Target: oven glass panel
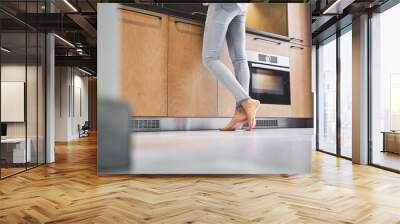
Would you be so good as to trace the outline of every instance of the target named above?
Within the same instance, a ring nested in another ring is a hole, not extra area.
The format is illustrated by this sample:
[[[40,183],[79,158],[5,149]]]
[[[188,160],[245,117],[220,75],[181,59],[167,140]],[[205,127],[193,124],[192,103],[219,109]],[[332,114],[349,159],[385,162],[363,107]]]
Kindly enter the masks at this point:
[[[290,71],[283,71],[278,68],[277,69],[271,68],[266,68],[255,65],[250,64],[251,77],[250,82],[250,96],[255,99],[259,99],[262,104],[276,104],[289,105],[291,104],[290,89]]]
[[[279,95],[283,95],[284,93],[284,81],[282,76],[275,75],[272,71],[268,70],[265,70],[257,69],[256,74],[255,72],[252,76],[252,92],[257,93],[263,93]]]

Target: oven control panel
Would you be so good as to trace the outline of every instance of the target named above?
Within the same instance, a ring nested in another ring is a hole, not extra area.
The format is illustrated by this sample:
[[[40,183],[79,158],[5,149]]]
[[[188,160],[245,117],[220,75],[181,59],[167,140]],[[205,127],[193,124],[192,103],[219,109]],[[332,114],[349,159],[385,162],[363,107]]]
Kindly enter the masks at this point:
[[[260,54],[259,52],[258,56],[258,60],[262,62],[278,63],[278,59],[277,56],[271,56],[264,54]]]
[[[262,64],[276,65],[277,66],[285,67],[290,68],[289,57],[277,55],[268,54],[260,52],[247,50],[247,53],[248,61]]]

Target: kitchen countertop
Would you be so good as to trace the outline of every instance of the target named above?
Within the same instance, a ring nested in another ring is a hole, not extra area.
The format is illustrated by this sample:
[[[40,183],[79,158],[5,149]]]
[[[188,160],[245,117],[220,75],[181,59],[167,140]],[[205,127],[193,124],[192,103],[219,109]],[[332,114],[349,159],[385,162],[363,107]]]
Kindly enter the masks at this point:
[[[311,155],[312,149],[313,129],[262,129],[249,132],[245,131],[226,132],[214,131],[181,131],[159,132],[140,132],[132,133],[132,149],[131,156],[132,166],[129,170],[125,170],[120,173],[137,174],[290,174],[307,173],[311,172]]]
[[[205,23],[206,15],[196,14],[195,15],[181,12],[176,10],[173,10],[169,8],[163,7],[160,5],[150,4],[136,3],[132,4],[129,3],[125,4],[121,4],[127,6],[136,8],[155,12],[165,14],[179,18],[191,20],[202,23]],[[289,37],[273,33],[263,31],[250,28],[246,28],[246,32],[252,34],[261,36],[278,40],[282,41],[286,41],[289,42]]]

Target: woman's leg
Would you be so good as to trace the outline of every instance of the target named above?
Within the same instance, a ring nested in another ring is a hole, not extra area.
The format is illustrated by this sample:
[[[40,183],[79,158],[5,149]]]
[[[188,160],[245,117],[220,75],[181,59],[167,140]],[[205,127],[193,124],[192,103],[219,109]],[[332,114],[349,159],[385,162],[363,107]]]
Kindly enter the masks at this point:
[[[245,40],[246,36],[245,31],[245,25],[246,11],[234,17],[228,28],[227,33],[227,41],[230,55],[235,71],[235,76],[247,94],[249,94],[249,90],[250,74],[245,47]],[[255,119],[257,111],[261,103],[257,100],[252,99],[249,97],[242,101],[236,102],[236,109],[234,118],[231,120],[235,120],[235,117],[239,118],[243,116],[238,108],[243,108],[242,113],[245,113],[245,116],[248,123],[248,128],[245,130],[251,130],[255,125]],[[237,116],[238,113],[241,116]]]
[[[246,36],[245,31],[245,12],[242,13],[234,17],[234,18],[229,25],[226,36],[230,57],[234,66],[234,70],[235,76],[238,81],[246,92],[249,93],[249,89],[250,73],[247,60],[247,56],[245,48],[245,40]],[[231,120],[224,128],[219,130],[227,131],[231,131],[235,129],[238,125],[238,123],[242,123],[247,120],[247,116],[246,112],[241,105],[242,102],[236,102],[235,112]],[[249,122],[249,126],[253,125],[253,120]]]
[[[245,47],[246,34],[245,33],[245,20],[246,16],[244,11],[244,13],[236,16],[231,22],[228,27],[226,38],[228,46],[230,58],[231,58],[234,68],[234,73],[236,78],[248,95],[249,91],[250,74]],[[240,102],[236,102],[236,107],[240,106]]]
[[[227,67],[226,65],[221,62],[220,58],[220,54],[223,47],[224,41],[227,33],[228,27],[231,22],[240,11],[239,7],[235,10],[226,10],[222,8],[220,4],[211,4],[208,10],[204,34],[203,45],[203,61],[204,65],[208,68],[213,75],[227,87],[234,96],[237,103],[243,102],[245,100],[249,98],[248,91],[246,91],[236,79],[235,77]]]

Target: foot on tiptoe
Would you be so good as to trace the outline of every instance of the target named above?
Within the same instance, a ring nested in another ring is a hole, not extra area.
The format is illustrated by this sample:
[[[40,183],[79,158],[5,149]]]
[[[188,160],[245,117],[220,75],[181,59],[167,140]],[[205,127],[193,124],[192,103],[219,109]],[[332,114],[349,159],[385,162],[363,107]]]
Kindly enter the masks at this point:
[[[246,100],[241,104],[245,112],[247,119],[248,124],[248,128],[246,128],[246,131],[251,131],[251,129],[255,127],[255,120],[257,112],[260,106],[260,101],[249,98],[249,99]]]
[[[245,112],[242,107],[237,107],[231,121],[223,128],[218,129],[221,131],[234,131],[242,128],[243,124],[247,119]]]

